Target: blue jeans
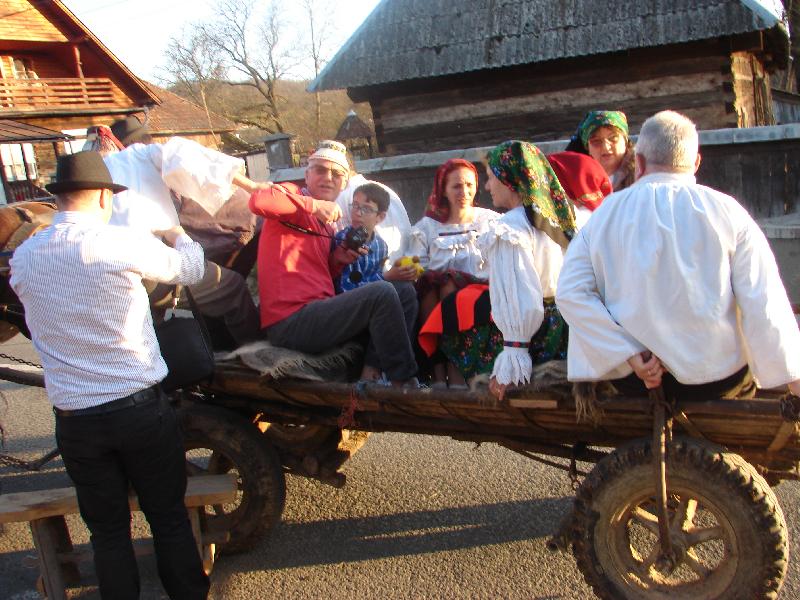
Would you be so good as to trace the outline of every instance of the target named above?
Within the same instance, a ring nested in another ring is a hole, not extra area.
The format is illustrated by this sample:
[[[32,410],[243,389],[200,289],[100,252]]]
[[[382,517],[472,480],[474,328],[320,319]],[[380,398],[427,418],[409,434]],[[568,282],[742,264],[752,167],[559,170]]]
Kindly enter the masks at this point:
[[[206,599],[210,583],[203,571],[184,503],[186,484],[185,455],[175,413],[162,392],[148,402],[102,415],[56,416],[56,439],[68,474],[75,484],[80,512],[89,529],[101,596],[105,599],[138,599],[140,586],[138,570],[131,541],[128,495],[129,485],[133,487],[152,530],[159,575],[165,590],[172,599]]]

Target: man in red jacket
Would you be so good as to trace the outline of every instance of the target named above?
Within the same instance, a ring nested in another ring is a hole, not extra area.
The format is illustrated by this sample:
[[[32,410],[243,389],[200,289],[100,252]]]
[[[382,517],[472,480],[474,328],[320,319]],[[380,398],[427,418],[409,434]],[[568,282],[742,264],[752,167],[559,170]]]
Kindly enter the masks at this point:
[[[383,372],[395,385],[407,382],[416,376],[417,368],[405,320],[416,313],[416,298],[412,286],[397,286],[385,281],[371,283],[337,296],[334,291],[333,280],[345,266],[358,258],[359,252],[332,244],[333,230],[330,224],[341,218],[341,211],[334,201],[346,186],[350,172],[344,146],[336,142],[326,141],[310,156],[303,189],[290,184],[264,184],[265,188],[254,192],[250,199],[250,209],[265,219],[259,243],[258,266],[261,324],[268,340],[275,345],[309,353],[322,353],[366,332],[370,334],[370,343],[365,357],[364,376]]]

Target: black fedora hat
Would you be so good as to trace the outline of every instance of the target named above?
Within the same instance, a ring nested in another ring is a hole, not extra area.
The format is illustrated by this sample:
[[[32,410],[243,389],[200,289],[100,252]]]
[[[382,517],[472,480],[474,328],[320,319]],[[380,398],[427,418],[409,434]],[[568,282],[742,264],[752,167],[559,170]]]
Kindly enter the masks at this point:
[[[148,128],[134,116],[129,116],[125,118],[115,121],[110,128],[115,137],[126,147],[132,144],[142,140],[144,136],[148,135]]]
[[[94,151],[84,151],[73,154],[60,156],[57,161],[56,176],[56,181],[45,186],[48,191],[54,194],[79,190],[108,189],[115,193],[124,191],[128,188],[114,183],[110,173],[99,153]]]

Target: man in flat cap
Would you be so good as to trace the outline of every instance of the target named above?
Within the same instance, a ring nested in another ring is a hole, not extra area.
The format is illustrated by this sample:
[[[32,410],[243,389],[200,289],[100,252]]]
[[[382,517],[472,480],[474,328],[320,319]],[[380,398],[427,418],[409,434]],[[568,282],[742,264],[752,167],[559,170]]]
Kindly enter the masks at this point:
[[[101,596],[105,599],[134,599],[139,597],[139,577],[130,536],[129,485],[133,487],[152,530],[161,580],[170,598],[202,599],[207,596],[209,582],[203,571],[184,503],[186,485],[185,456],[174,411],[158,385],[168,372],[156,339],[143,278],[173,284],[193,284],[203,277],[203,253],[201,247],[186,236],[180,226],[153,233],[109,225],[113,195],[126,189],[114,182],[99,153],[83,152],[58,159],[56,181],[46,188],[56,196],[58,211],[51,225],[19,245],[12,259],[10,284],[23,304],[32,339],[44,367],[47,392],[55,413],[57,443],[67,471],[76,488],[80,512],[89,529]]]

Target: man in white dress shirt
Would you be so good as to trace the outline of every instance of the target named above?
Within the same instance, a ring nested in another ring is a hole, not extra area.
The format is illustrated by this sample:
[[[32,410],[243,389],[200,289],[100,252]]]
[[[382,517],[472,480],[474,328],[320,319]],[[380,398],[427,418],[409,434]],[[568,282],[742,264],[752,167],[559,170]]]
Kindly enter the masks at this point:
[[[800,394],[800,333],[768,242],[749,214],[734,198],[696,183],[694,175],[700,163],[697,132],[692,121],[677,113],[664,110],[644,122],[636,148],[637,183],[608,197],[570,244],[558,282],[556,302],[569,327],[568,374],[571,381],[613,380],[622,393],[636,396],[662,384],[667,394],[676,397],[742,397],[755,393],[754,376],[761,388],[788,386],[793,394]]]
[[[114,183],[99,153],[83,152],[58,159],[56,182],[46,188],[55,195],[59,210],[50,226],[18,246],[11,261],[10,284],[22,302],[34,346],[44,367],[46,388],[56,416],[56,439],[67,472],[75,484],[81,515],[90,531],[101,596],[105,599],[138,599],[139,578],[130,535],[129,484],[134,487],[153,534],[160,578],[170,598],[205,599],[209,584],[202,567],[184,503],[186,485],[185,458],[175,414],[158,384],[168,374],[156,339],[143,278],[169,283],[193,284],[203,277],[203,250],[176,226],[158,233],[164,241],[147,232],[108,224],[112,213],[112,195],[126,189]]]

